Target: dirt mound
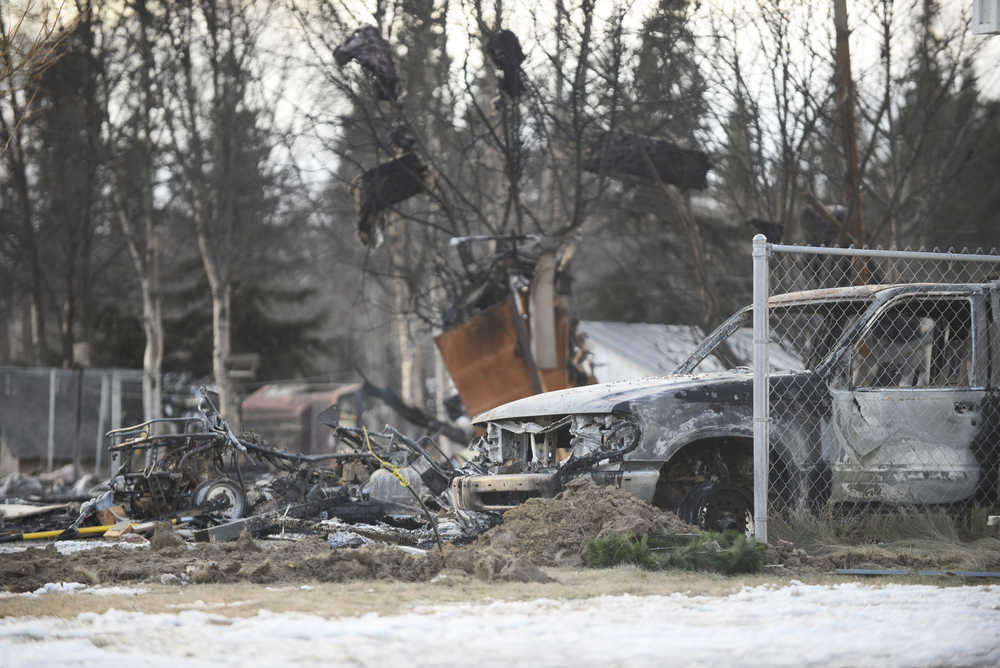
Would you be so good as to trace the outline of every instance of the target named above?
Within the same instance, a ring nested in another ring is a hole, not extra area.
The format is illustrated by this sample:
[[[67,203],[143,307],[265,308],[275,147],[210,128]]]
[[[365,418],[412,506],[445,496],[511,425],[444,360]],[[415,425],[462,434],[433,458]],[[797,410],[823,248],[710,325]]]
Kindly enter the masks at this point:
[[[666,533],[696,533],[700,530],[682,521],[673,513],[661,510],[638,499],[628,492],[611,486],[599,486],[586,479],[572,481],[559,495],[550,499],[534,498],[505,513],[503,523],[480,536],[472,547],[473,551],[488,548],[500,553],[527,559],[541,566],[573,566],[581,563],[581,552],[588,540],[612,533],[630,533],[635,536],[643,536],[655,531]]]
[[[156,551],[184,546],[186,545],[186,541],[180,536],[169,522],[157,522],[154,526],[154,532],[150,542],[150,546],[151,550]]]
[[[418,554],[405,551],[397,547],[383,544],[370,544],[357,548],[347,548],[330,550],[327,554],[306,560],[302,565],[302,572],[322,582],[338,582],[363,579],[378,579],[408,581],[427,581],[441,570],[442,564],[436,553]]]

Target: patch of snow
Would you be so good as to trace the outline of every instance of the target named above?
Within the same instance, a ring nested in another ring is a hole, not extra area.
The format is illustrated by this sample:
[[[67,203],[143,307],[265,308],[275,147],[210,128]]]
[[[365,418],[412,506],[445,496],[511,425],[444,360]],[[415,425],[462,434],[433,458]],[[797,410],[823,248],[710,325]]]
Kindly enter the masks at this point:
[[[752,587],[729,596],[607,596],[581,600],[539,600],[425,606],[407,614],[380,616],[374,614],[330,619],[308,614],[260,612],[249,618],[228,618],[196,609],[170,614],[145,614],[119,610],[82,614],[71,620],[48,618],[0,618],[0,665],[13,667],[61,664],[174,666],[179,661],[211,665],[252,663],[256,664],[393,665],[421,666],[600,665],[710,666],[726,663],[754,666],[855,666],[1000,665],[1000,586],[937,587],[922,585],[889,585],[882,587],[851,583],[832,586],[801,585]]]
[[[43,595],[50,594],[74,594],[81,593],[101,596],[138,595],[148,593],[149,589],[117,586],[90,586],[77,582],[60,582],[56,583],[47,583],[34,591],[21,593],[0,592],[0,598],[20,597],[31,598],[38,598]]]
[[[76,582],[61,582],[57,583],[48,583],[30,593],[22,594],[26,596],[38,596],[43,594],[60,593],[74,593],[86,589],[87,585]]]
[[[118,542],[112,542],[101,540],[69,540],[65,541],[32,541],[10,544],[0,544],[0,554],[26,551],[29,547],[42,548],[53,545],[60,554],[65,555],[92,549],[149,549],[148,541],[142,543]]]
[[[264,537],[264,540],[271,541],[289,541],[296,542],[304,540],[310,537],[310,534],[291,532],[283,532],[279,534],[269,535]]]
[[[199,599],[190,603],[167,604],[167,607],[171,608],[184,610],[193,609],[216,609],[238,607],[256,604],[258,601],[251,600],[244,600],[229,602],[216,602],[209,604]]]

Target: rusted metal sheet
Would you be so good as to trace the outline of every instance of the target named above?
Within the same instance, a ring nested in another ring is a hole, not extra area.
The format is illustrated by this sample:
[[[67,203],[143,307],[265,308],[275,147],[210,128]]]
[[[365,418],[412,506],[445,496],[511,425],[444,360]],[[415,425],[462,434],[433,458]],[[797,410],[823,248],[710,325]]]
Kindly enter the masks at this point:
[[[523,344],[518,338],[513,301],[507,300],[442,333],[435,340],[447,368],[457,388],[468,413],[473,416],[502,404],[534,394],[533,379],[523,353]],[[569,388],[568,368],[569,328],[568,314],[557,301],[555,326],[558,367],[551,369],[538,369],[543,391]]]

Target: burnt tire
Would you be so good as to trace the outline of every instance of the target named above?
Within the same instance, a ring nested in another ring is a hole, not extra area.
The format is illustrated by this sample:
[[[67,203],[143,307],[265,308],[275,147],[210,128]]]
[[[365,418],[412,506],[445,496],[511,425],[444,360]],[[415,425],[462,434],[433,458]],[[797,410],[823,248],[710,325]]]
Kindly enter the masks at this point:
[[[227,478],[220,478],[203,482],[193,492],[194,505],[209,512],[215,513],[230,521],[238,519],[245,515],[248,505],[247,498],[241,487],[237,482]]]
[[[684,498],[677,510],[677,514],[681,519],[706,531],[726,531],[731,530],[748,533],[753,529],[753,505],[752,496],[739,486],[723,482],[708,482],[694,488]]]

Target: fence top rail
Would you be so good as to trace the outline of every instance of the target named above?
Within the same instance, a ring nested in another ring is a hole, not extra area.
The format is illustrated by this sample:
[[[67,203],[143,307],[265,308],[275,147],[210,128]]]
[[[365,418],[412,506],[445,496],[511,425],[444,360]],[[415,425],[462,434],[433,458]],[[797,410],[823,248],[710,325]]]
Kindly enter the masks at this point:
[[[773,252],[858,257],[874,257],[923,260],[977,262],[993,262],[1000,263],[1000,255],[946,252],[910,251],[855,248],[804,246],[781,244],[768,244],[769,249]]]
[[[71,368],[39,366],[0,365],[0,373],[8,373],[14,375],[47,375],[53,371],[61,375],[75,374],[80,368]],[[123,380],[141,379],[144,373],[142,369],[133,369],[117,367],[83,367],[83,372],[87,376],[118,374]]]

